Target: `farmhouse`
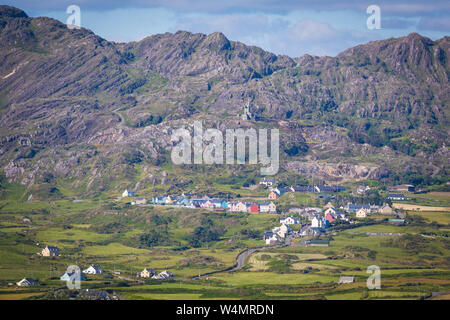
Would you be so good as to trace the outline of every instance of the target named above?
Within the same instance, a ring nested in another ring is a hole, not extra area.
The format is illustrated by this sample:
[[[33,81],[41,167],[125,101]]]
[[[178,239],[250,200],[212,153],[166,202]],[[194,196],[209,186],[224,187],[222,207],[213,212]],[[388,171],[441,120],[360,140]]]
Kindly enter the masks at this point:
[[[100,266],[96,265],[91,265],[90,267],[84,270],[83,269],[83,273],[88,274],[103,274],[104,272],[102,268]]]
[[[153,275],[152,278],[152,279],[161,280],[170,280],[168,279],[172,278],[176,276],[171,272],[166,270],[157,275]]]
[[[38,283],[37,281],[31,278],[25,278],[15,284],[17,284],[17,286],[22,287],[36,286]]]
[[[340,276],[339,283],[340,284],[353,283],[354,281],[354,277],[352,276]]]
[[[41,251],[41,255],[45,257],[54,257],[59,256],[59,249],[57,247],[51,246],[47,246]]]
[[[149,268],[146,268],[142,271],[137,273],[137,277],[148,278],[152,277],[156,274],[154,270]]]

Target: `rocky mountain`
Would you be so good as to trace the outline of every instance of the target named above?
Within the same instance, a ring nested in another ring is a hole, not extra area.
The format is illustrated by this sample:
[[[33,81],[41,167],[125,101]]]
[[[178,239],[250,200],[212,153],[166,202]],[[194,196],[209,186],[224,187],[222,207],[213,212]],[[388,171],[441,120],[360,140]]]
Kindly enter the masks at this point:
[[[68,29],[64,23],[46,17],[30,18],[21,9],[0,5],[0,166],[7,180],[25,185],[28,192],[45,196],[71,189],[73,194],[96,194],[125,187],[141,189],[161,188],[169,182],[182,186],[195,184],[202,169],[195,167],[173,168],[170,164],[170,132],[201,118],[207,127],[225,128],[246,127],[280,128],[281,132],[282,172],[323,179],[330,183],[369,179],[387,179],[406,182],[412,175],[424,183],[434,178],[437,182],[448,178],[449,93],[449,36],[433,41],[418,34],[411,34],[405,37],[372,42],[349,49],[334,57],[319,57],[307,55],[297,58],[271,54],[259,48],[228,40],[221,32],[207,35],[181,31],[150,36],[138,42],[116,43],[105,40],[86,29]],[[239,118],[248,102],[255,117],[249,121]],[[232,176],[249,175],[239,168],[232,168],[226,173]]]

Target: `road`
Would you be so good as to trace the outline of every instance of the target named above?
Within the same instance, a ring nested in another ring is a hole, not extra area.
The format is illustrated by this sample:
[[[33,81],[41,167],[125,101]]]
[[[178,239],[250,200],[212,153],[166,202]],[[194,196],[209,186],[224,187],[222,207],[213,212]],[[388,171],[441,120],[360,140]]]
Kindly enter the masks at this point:
[[[253,247],[247,249],[237,255],[236,259],[236,263],[235,265],[222,270],[215,271],[198,275],[192,278],[195,280],[197,280],[200,278],[219,273],[237,271],[241,269],[245,266],[245,261],[250,255],[259,250],[263,248],[268,248],[266,247]],[[284,245],[276,245],[272,247],[275,248],[283,246]]]
[[[244,267],[245,262],[246,258],[252,254],[256,251],[262,247],[256,247],[254,248],[250,248],[242,252],[237,256],[236,261],[236,265],[230,270],[232,271],[236,271]]]
[[[246,258],[250,255],[252,254],[263,247],[252,247],[254,248],[249,248],[238,254],[236,258],[236,263],[235,265],[222,270],[215,271],[198,275],[193,278],[194,280],[198,280],[199,278],[204,277],[215,274],[225,272],[237,271],[244,267]]]
[[[124,121],[123,116],[117,111],[121,109],[121,107],[118,108],[112,111],[113,113],[119,116],[120,120],[119,122],[124,123]]]

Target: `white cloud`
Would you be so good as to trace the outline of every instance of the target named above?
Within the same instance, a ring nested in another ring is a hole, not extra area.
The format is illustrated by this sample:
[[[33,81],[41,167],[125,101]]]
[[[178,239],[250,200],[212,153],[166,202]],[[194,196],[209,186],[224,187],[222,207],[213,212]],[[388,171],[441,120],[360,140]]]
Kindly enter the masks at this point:
[[[309,19],[304,19],[299,22],[291,28],[290,28],[289,32],[293,40],[297,40],[307,41],[311,40],[318,41],[327,40],[331,39],[339,33],[334,29],[327,23],[323,23]]]

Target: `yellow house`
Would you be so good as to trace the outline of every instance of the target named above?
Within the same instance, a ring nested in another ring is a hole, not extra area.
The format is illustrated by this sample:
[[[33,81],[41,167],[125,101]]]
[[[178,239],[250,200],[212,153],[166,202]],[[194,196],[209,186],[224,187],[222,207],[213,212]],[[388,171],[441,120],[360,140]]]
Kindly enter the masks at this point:
[[[247,207],[245,203],[241,202],[238,202],[235,207],[237,212],[245,212],[247,211]]]
[[[42,256],[47,257],[59,256],[59,249],[56,247],[50,246],[46,246],[43,250],[42,248],[41,254]]]
[[[138,273],[138,276],[144,278],[149,278],[155,275],[155,271],[153,269],[145,268],[144,270]]]

